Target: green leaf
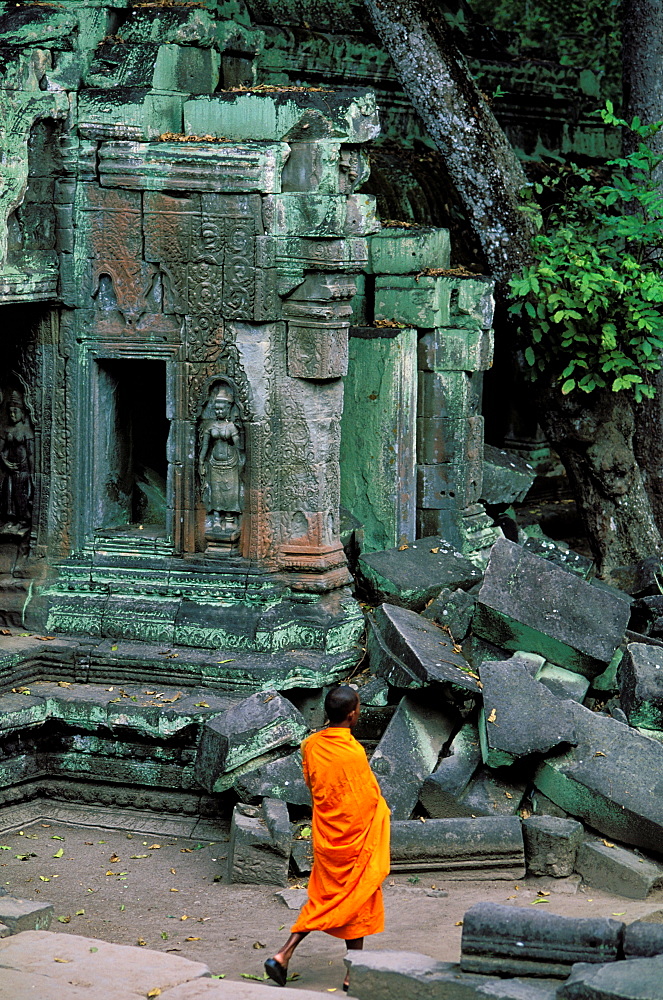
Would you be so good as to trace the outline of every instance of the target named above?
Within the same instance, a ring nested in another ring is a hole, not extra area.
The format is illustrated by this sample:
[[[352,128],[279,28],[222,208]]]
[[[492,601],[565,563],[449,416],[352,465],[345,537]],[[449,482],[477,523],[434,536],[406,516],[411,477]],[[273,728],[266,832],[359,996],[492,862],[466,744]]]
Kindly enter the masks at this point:
[[[561,394],[565,395],[569,394],[575,387],[576,383],[574,379],[568,378],[563,384],[561,388]]]
[[[61,848],[52,856],[55,858],[60,858],[63,856],[64,850],[65,849]]]
[[[533,350],[531,346],[528,346],[525,350],[525,358],[527,362],[530,366],[534,366],[535,362],[535,355]]]

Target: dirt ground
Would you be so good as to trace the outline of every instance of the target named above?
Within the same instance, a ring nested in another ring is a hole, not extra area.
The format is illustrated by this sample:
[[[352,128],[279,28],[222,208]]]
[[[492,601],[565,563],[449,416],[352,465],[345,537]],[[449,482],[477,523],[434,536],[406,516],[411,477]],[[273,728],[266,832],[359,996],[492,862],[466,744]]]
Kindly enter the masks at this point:
[[[237,981],[245,975],[262,977],[262,963],[283,941],[296,914],[275,894],[278,890],[270,886],[230,886],[214,880],[224,872],[227,841],[211,843],[168,837],[156,840],[141,834],[37,822],[21,831],[0,836],[0,884],[17,897],[53,902],[56,911],[52,930],[101,938],[105,941],[175,952],[189,959],[206,962],[213,973]],[[442,881],[432,873],[391,876],[385,884],[386,932],[367,941],[367,948],[417,951],[446,962],[459,960],[462,914],[480,899],[516,905],[538,905],[558,914],[582,916],[613,915],[628,922],[663,907],[663,889],[644,901],[628,900],[576,885],[573,881],[531,878],[520,881]],[[341,942],[324,934],[312,934],[300,946],[290,969],[299,975],[290,985],[341,993],[344,948]],[[435,894],[446,889],[447,897]],[[293,880],[292,887],[305,884]]]

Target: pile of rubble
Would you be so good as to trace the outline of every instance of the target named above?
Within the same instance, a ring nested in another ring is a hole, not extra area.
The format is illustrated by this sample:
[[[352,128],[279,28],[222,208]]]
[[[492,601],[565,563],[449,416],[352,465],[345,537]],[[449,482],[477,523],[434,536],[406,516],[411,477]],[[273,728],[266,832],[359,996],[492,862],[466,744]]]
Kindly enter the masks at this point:
[[[392,870],[430,870],[450,879],[515,879],[528,873],[558,877],[579,873],[587,884],[632,898],[645,898],[663,879],[663,642],[631,630],[635,601],[627,594],[583,577],[502,537],[493,545],[485,575],[438,539],[424,539],[405,549],[369,554],[358,561],[364,585],[387,600],[368,615],[367,671],[357,677],[364,711],[356,734],[370,752],[371,765],[392,811]],[[322,725],[321,694],[297,707],[274,691],[255,694],[203,727],[195,776],[210,793],[233,789],[240,801],[234,809],[228,867],[230,880],[287,884],[289,870],[306,875],[311,863],[306,814],[310,799],[302,780],[297,743],[311,726]],[[644,600],[635,609],[642,619]]]

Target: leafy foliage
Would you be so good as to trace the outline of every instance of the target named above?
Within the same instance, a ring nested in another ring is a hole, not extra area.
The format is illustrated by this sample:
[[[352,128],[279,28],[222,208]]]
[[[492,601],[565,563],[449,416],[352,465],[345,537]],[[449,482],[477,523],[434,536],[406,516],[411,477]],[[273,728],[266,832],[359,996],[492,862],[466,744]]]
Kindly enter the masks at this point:
[[[533,240],[534,263],[511,280],[511,312],[519,319],[525,358],[535,377],[543,373],[559,380],[563,394],[579,389],[585,392],[607,387],[615,391],[632,390],[637,401],[654,395],[651,376],[663,367],[663,277],[661,257],[663,250],[663,201],[655,174],[663,158],[651,150],[646,142],[663,127],[663,122],[645,126],[636,118],[630,124],[616,117],[609,101],[601,114],[605,124],[630,130],[638,147],[631,153],[606,163],[611,172],[602,175],[571,163],[534,189],[539,196],[552,195],[553,203],[542,231]]]

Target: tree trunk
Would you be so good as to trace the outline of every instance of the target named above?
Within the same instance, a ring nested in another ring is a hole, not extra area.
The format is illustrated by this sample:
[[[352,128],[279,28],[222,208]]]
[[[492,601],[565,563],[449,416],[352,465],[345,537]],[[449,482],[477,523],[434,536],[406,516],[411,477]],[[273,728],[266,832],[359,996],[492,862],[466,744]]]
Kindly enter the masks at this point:
[[[663,0],[623,0],[623,89],[626,120],[630,120],[637,115],[646,124],[663,119]],[[636,416],[636,431],[634,441],[635,454],[643,473],[643,479],[659,531],[663,532],[663,376],[660,372],[655,382],[657,392],[654,398],[633,406]],[[651,139],[651,146],[658,154],[663,153],[663,130]],[[663,183],[663,169],[659,166],[659,185]]]
[[[595,390],[587,395],[576,392],[564,397],[556,384],[551,384],[541,398],[540,417],[549,441],[558,453],[567,471],[600,575],[605,575],[616,566],[629,564],[651,555],[663,555],[663,540],[655,523],[639,465],[635,459],[633,448],[635,421],[630,401],[625,392],[614,393],[609,390]]]
[[[439,7],[426,0],[366,0],[366,5],[378,33],[391,58],[405,92],[422,119],[429,134],[444,157],[451,178],[463,200],[470,222],[479,238],[491,272],[502,284],[531,259],[530,248],[533,225],[524,208],[523,191],[528,182],[514,151],[474,82],[466,62],[454,43],[450,29]]]

